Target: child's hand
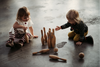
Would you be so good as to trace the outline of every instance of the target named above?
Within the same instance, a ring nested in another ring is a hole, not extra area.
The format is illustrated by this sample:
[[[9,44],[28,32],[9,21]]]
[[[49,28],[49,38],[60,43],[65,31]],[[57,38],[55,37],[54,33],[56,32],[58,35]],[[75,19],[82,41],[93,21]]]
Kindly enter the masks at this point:
[[[55,30],[57,31],[61,29],[61,26],[56,26]]]
[[[28,28],[24,26],[23,28],[26,32],[27,29]]]

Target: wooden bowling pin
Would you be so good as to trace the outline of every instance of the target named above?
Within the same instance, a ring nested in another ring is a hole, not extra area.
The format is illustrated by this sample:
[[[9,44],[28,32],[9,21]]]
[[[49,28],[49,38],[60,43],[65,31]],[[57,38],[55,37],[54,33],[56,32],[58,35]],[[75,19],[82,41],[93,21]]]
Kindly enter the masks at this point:
[[[58,59],[62,60],[66,62],[66,59],[60,58],[58,56],[54,55],[49,55],[49,58],[55,59],[58,60]]]
[[[53,37],[52,36],[53,40],[52,39],[53,43],[53,47],[55,47],[56,43],[56,39],[54,31],[54,29],[52,29]]]
[[[45,27],[43,27],[44,33],[44,39],[46,43],[47,41],[47,37]]]
[[[43,46],[44,44],[44,39],[43,34],[43,30],[41,30],[41,42]]]
[[[51,43],[52,45],[52,41],[51,32],[51,28],[49,28],[49,36],[50,40],[49,38],[50,42],[50,46],[52,47]]]
[[[52,29],[53,34],[55,34],[54,31],[54,29]]]
[[[41,53],[48,53],[49,51],[49,49],[44,49],[39,52]]]
[[[29,36],[28,38],[27,34],[25,30],[25,37],[26,43],[29,43]]]
[[[39,53],[44,54],[44,53],[48,53],[49,51],[49,49],[42,49],[42,50],[38,52],[34,52],[31,54],[35,55]]]
[[[55,42],[54,35],[52,32],[51,35],[52,39],[51,37],[51,44],[53,49],[55,47],[55,43],[54,40]]]
[[[48,39],[47,40],[48,48],[51,48],[50,41],[49,32],[47,33]]]

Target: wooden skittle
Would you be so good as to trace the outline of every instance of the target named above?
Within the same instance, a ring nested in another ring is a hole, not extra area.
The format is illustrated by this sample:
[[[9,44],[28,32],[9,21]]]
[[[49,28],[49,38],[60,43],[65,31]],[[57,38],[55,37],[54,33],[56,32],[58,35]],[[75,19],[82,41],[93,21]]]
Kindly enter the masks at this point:
[[[51,43],[53,49],[55,46],[55,42],[54,35],[55,34],[51,33],[51,38],[52,36]]]
[[[52,29],[53,34],[55,34],[54,31],[54,29]]]
[[[34,52],[31,54],[35,55],[39,52]]]
[[[52,47],[52,44],[51,46],[52,42],[51,31],[50,27],[49,30],[49,35],[50,47]]]
[[[44,49],[38,52],[34,52],[31,54],[35,55],[39,53],[43,54],[44,53],[48,53],[49,51],[49,49]]]
[[[47,42],[47,37],[45,27],[43,27],[44,33],[44,41]]]
[[[38,52],[42,53],[48,53],[49,51],[49,49],[44,49]]]
[[[47,33],[48,39],[47,40],[48,48],[52,47],[50,45],[50,41],[49,32]]]
[[[54,31],[54,29],[52,29],[52,47],[54,48],[56,43],[56,39]]]
[[[50,44],[51,48],[52,46],[52,41],[51,32],[51,28],[49,28],[49,32]]]
[[[59,56],[53,55],[49,55],[50,58],[57,60],[59,59],[64,61],[65,62],[68,60],[61,58],[57,57]]]
[[[29,36],[28,38],[27,34],[25,30],[25,37],[26,43],[29,43]]]
[[[41,42],[43,46],[44,44],[44,39],[43,34],[43,30],[41,30]]]

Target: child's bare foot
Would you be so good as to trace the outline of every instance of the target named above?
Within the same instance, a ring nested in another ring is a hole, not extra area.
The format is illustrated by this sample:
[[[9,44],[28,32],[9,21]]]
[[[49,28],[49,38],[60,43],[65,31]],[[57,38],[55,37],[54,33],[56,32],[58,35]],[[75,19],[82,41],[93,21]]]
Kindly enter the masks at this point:
[[[33,38],[38,38],[38,36],[36,35],[34,35]]]
[[[80,46],[80,45],[83,43],[79,41],[75,43],[77,44],[76,45]]]

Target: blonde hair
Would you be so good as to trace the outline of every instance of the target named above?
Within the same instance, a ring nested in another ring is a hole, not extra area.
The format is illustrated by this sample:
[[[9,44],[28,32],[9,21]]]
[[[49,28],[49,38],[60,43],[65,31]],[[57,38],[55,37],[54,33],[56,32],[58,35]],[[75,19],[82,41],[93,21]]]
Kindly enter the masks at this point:
[[[18,9],[16,20],[22,20],[22,17],[25,16],[29,17],[30,15],[30,13],[28,9],[26,9],[28,8],[24,6],[20,8],[19,7],[19,11]]]
[[[78,25],[81,20],[79,16],[79,15],[78,11],[74,10],[69,10],[67,14],[66,13],[66,18],[69,20],[74,20],[77,24],[78,22]]]

